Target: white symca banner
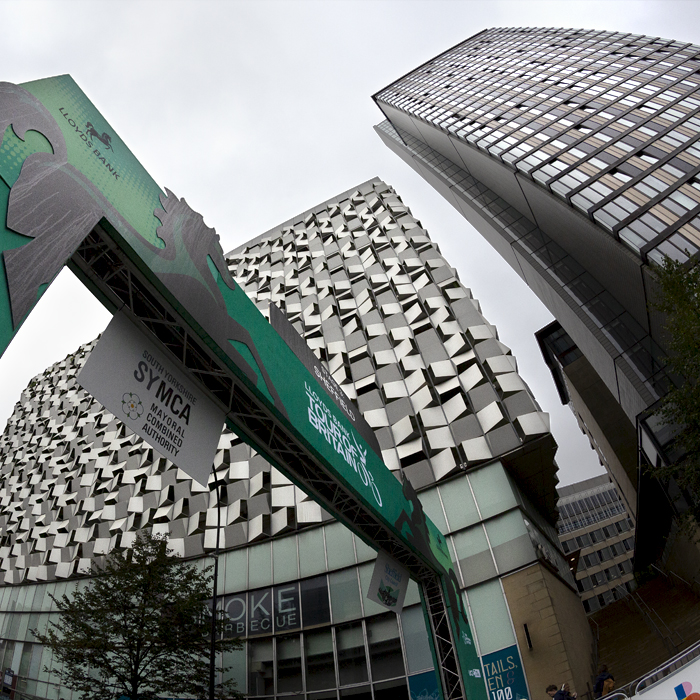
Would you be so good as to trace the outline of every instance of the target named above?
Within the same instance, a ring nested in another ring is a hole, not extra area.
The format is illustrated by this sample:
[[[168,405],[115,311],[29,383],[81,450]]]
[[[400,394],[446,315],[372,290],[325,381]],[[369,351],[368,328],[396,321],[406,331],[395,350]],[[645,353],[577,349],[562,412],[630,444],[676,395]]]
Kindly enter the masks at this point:
[[[207,484],[224,421],[223,413],[180,368],[121,311],[114,316],[77,378],[82,387],[151,446],[201,484]]]

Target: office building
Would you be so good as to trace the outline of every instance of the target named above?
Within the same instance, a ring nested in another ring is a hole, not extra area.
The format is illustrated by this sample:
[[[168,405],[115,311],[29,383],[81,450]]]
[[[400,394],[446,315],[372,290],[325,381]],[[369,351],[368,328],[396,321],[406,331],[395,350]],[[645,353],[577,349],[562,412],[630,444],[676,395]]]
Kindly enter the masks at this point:
[[[663,319],[649,304],[657,290],[652,266],[666,255],[682,261],[696,255],[700,246],[700,47],[677,41],[622,33],[587,30],[506,28],[485,30],[432,59],[378,92],[373,98],[387,119],[375,128],[384,143],[408,163],[462,213],[516,271],[558,320],[569,347],[580,354],[565,369],[570,393],[580,400],[577,410],[607,454],[610,473],[628,509],[642,524],[660,516],[668,523],[674,508],[682,508],[682,493],[665,497],[654,483],[638,488],[638,443],[644,461],[653,464],[673,462],[671,435],[653,416],[653,408],[671,381],[663,370]],[[638,559],[647,563],[658,558],[664,540],[651,533],[638,539]]]
[[[576,582],[586,613],[595,612],[606,605],[625,596],[637,587],[633,573],[634,525],[615,486],[606,474],[556,489],[559,495],[558,508],[560,516],[557,527],[564,554],[573,555]]]
[[[546,418],[517,371],[516,361],[421,225],[391,187],[376,178],[310,209],[226,255],[233,277],[266,315],[275,303],[375,431],[387,467],[410,478],[430,518],[445,532],[471,618],[487,688],[505,700],[536,697],[547,683],[567,681],[583,690],[592,670],[592,639],[572,575],[558,546],[555,448]],[[231,634],[245,639],[244,649],[228,658],[240,688],[251,697],[304,697],[310,700],[429,697],[437,686],[417,584],[411,583],[402,615],[389,612],[366,598],[375,553],[229,431],[223,431],[213,467],[224,486],[220,591]],[[215,543],[216,499],[212,484],[203,488],[144,443],[79,387],[75,378],[92,346],[86,346],[34,379],[22,395],[0,441],[0,553],[4,586],[0,590],[0,629],[3,668],[11,668],[19,675],[19,689],[35,696],[71,700],[69,691],[52,684],[43,666],[52,662],[27,631],[51,620],[51,598],[89,581],[83,575],[92,560],[131,543],[140,528],[169,535],[171,546],[186,559],[205,562]]]

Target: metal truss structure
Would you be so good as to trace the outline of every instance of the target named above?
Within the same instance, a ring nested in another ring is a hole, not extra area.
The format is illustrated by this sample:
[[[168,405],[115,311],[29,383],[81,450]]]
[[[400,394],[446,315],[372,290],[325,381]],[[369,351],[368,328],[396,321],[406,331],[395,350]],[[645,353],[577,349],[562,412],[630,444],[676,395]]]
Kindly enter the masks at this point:
[[[343,488],[284,426],[254,398],[251,393],[208,348],[199,342],[163,297],[144,279],[142,275],[110,239],[104,228],[97,226],[86,238],[71,259],[71,268],[113,308],[126,308],[135,319],[153,333],[191,375],[214,396],[223,407],[230,427],[313,498],[374,548],[380,549],[403,565],[415,580],[421,582],[430,618],[446,700],[464,698],[444,597],[436,573],[390,530],[363,507],[349,490]]]

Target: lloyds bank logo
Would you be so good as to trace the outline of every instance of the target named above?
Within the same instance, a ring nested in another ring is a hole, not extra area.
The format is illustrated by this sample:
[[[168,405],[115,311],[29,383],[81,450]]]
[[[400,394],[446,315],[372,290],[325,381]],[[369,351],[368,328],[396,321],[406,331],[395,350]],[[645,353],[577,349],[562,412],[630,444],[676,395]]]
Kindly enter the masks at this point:
[[[70,112],[64,107],[60,107],[59,112],[66,121],[71,129],[75,134],[91,152],[92,156],[98,160],[116,180],[120,180],[120,175],[117,170],[115,165],[108,159],[105,153],[109,152],[114,153],[112,145],[112,135],[103,130],[101,134],[91,121],[87,121],[84,128],[78,118],[74,118]],[[100,146],[96,146],[99,142]]]

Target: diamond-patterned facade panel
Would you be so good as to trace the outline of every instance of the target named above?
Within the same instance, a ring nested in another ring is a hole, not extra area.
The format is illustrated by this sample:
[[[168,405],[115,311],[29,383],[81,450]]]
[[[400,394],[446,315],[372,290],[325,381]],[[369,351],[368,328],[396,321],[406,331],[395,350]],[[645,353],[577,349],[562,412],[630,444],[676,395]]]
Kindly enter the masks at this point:
[[[375,179],[273,230],[227,256],[231,273],[265,314],[276,303],[375,430],[387,467],[408,476],[417,489],[492,458],[548,431],[548,421],[517,374],[515,360],[480,312],[479,306],[422,227],[391,187]],[[208,487],[198,484],[134,434],[79,386],[75,378],[94,345],[94,341],[34,378],[23,393],[0,440],[0,581],[9,584],[71,577],[87,570],[92,560],[107,555],[112,548],[129,546],[141,528],[169,535],[171,547],[184,557],[197,557],[214,548],[217,515],[214,479],[224,483],[221,516],[223,548],[234,548],[328,520],[332,517],[230,431],[221,434]]]

